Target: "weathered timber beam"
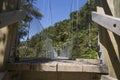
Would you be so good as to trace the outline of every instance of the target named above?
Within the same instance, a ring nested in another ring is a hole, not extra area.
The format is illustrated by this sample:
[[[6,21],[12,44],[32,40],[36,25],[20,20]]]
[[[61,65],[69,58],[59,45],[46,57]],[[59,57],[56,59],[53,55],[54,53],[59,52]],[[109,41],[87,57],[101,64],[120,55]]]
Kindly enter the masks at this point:
[[[4,80],[2,79],[6,76],[7,72],[0,72],[0,80]]]
[[[102,75],[101,78],[103,80],[119,80],[117,79],[116,79],[108,75]]]
[[[24,19],[26,15],[25,13],[26,12],[21,10],[18,10],[9,12],[0,13],[0,28],[2,28],[3,27],[11,24],[19,21],[22,19]]]
[[[120,36],[120,18],[112,17],[114,16],[104,15],[100,14],[96,12],[92,12],[92,20],[103,27],[111,31]]]
[[[37,62],[33,63],[30,62],[28,60],[26,64],[26,62],[14,63],[9,63],[5,66],[7,66],[6,69],[12,71],[33,71],[42,72],[40,71],[44,72],[42,71],[47,72],[81,72],[85,73],[83,72],[94,73],[101,73],[108,74],[108,70],[106,66],[105,65],[101,65],[99,64],[99,60],[90,60],[89,61],[86,59],[87,60],[83,59],[82,61],[82,58],[79,62],[79,60],[77,61],[73,60],[75,61],[71,60],[62,60],[56,61],[58,60],[42,63],[44,62],[40,62],[40,61],[36,63]],[[97,61],[97,63],[95,62]]]

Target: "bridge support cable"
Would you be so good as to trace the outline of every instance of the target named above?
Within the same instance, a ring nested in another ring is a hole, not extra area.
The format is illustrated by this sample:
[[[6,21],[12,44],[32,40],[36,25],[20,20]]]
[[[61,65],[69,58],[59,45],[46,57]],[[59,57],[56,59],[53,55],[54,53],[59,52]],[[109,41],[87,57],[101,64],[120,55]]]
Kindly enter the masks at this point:
[[[52,9],[51,0],[49,0],[49,6],[50,18],[50,24],[52,25],[53,24],[52,17]]]
[[[91,49],[93,45],[92,44],[92,38],[93,34],[92,36],[92,30],[91,32],[93,23],[92,20],[92,15],[91,15],[93,10],[93,6],[94,4],[94,7],[96,2],[93,3],[92,0],[88,0],[87,5],[88,3],[88,10],[89,8],[88,13],[88,44]],[[101,59],[102,53],[98,51],[98,55],[97,53],[98,59]],[[98,42],[98,48],[99,46],[99,41]],[[98,34],[99,35],[99,31]],[[99,38],[97,39],[99,40]],[[100,36],[98,36],[98,37],[99,37]],[[102,62],[102,61],[101,60],[101,62]]]
[[[91,39],[91,10],[92,12],[91,7],[91,0],[88,0],[88,10],[89,8],[88,13],[88,40],[89,38],[88,44],[90,48],[92,46]]]
[[[47,28],[46,30],[45,28],[42,24],[40,20],[41,19],[37,19],[38,23],[39,23],[39,27],[41,27],[43,32],[41,33],[43,34],[41,34],[44,45],[46,46],[45,49],[46,55],[45,53],[46,58],[54,58],[55,57],[54,54],[55,56],[54,51],[55,53],[53,45],[53,40],[52,42],[50,38],[49,40]],[[48,5],[48,7],[47,7],[50,15],[48,16],[51,17],[47,20],[50,20],[50,25],[52,25],[52,9],[51,0],[47,0],[49,1],[45,3],[49,4]]]

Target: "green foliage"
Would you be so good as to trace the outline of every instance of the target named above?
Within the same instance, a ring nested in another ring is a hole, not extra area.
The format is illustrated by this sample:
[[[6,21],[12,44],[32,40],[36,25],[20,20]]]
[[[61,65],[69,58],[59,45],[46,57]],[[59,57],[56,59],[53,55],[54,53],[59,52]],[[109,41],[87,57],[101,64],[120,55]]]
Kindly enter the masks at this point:
[[[27,32],[27,27],[29,27],[29,21],[30,23],[33,19],[34,18],[41,19],[41,18],[43,15],[39,12],[38,8],[33,5],[34,2],[35,4],[36,0],[22,0],[21,3],[21,9],[25,11],[26,12],[26,16],[25,19],[19,22],[18,35],[19,35],[18,39],[20,40],[20,39],[25,37],[26,36],[28,31]]]
[[[33,51],[35,54],[36,52],[36,57],[45,57],[46,51],[46,45],[47,47],[49,46],[46,42],[47,36],[50,39],[53,44],[52,45],[58,53],[59,54],[62,49],[68,45],[70,45],[69,46],[71,50],[69,51],[70,55],[70,57],[75,58],[93,58],[93,59],[97,58],[97,42],[98,36],[97,38],[98,32],[97,32],[98,30],[97,25],[95,23],[91,22],[91,28],[89,31],[89,24],[88,24],[91,20],[91,11],[89,10],[94,10],[95,8],[94,6],[90,6],[94,4],[93,3],[89,4],[86,4],[81,10],[73,12],[70,15],[70,19],[67,19],[60,22],[55,23],[54,26],[50,26],[50,27],[42,31],[38,34],[37,34],[30,39],[29,44],[29,48],[35,49]],[[29,55],[31,55],[30,53]]]
[[[29,47],[30,46],[26,46],[25,43],[27,42],[24,43],[23,41],[20,45],[20,40],[23,39],[24,39],[24,38],[28,33],[28,28],[30,23],[33,19],[34,18],[41,19],[41,18],[43,15],[39,12],[38,8],[35,7],[34,4],[36,1],[37,0],[22,0],[21,3],[21,9],[25,11],[26,12],[26,16],[25,19],[19,22],[18,33],[16,41],[16,45],[19,46],[19,50],[18,48],[21,57],[24,56],[29,56],[28,54],[30,54],[31,54],[31,56],[36,56],[34,55],[33,55],[34,51],[34,49]],[[31,42],[28,43],[30,44],[34,44],[34,41],[33,43]],[[31,46],[35,47],[33,45]],[[27,54],[25,53],[29,53]]]

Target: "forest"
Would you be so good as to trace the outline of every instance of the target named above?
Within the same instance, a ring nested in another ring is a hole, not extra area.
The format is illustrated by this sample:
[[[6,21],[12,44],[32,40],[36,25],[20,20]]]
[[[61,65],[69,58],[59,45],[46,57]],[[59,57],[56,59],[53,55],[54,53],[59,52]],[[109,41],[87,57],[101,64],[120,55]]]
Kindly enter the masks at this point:
[[[47,27],[49,28],[44,29],[40,32],[32,37],[32,38],[27,41],[21,42],[19,46],[19,53],[20,57],[44,57],[53,58],[51,57],[55,54],[58,56],[73,58],[81,58],[90,59],[94,59],[98,58],[98,26],[93,21],[92,23],[91,16],[91,11],[95,10],[95,6],[94,4],[95,2],[91,0],[93,2],[89,3],[91,4],[87,3],[81,8],[77,11],[71,12],[69,16],[70,16],[70,18],[56,23],[52,26]]]

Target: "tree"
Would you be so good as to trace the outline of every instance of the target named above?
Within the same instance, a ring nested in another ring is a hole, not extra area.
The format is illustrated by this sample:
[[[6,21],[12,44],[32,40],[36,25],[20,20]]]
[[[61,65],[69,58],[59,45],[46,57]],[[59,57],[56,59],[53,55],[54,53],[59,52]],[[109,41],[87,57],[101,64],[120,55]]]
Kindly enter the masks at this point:
[[[38,54],[42,55],[44,58],[46,53],[47,52],[45,48],[47,47],[44,47],[49,45],[47,44],[46,46],[45,42],[48,38],[53,44],[49,46],[54,47],[50,49],[54,49],[59,55],[62,53],[68,53],[70,54],[69,57],[76,58],[97,58],[97,29],[98,29],[96,24],[92,22],[91,23],[91,30],[89,31],[88,24],[91,19],[91,13],[90,9],[94,9],[90,4],[86,4],[83,8],[77,11],[72,12],[70,15],[70,19],[67,19],[56,23],[52,26],[51,26],[46,29],[45,29],[38,34],[37,34],[30,39],[29,44],[30,48],[34,48],[34,50],[33,52],[37,53],[37,56],[39,56]],[[89,34],[91,34],[91,37],[89,37]],[[47,38],[45,38],[45,33],[46,35]],[[89,42],[89,41],[91,41],[90,45]],[[88,8],[91,7],[93,8]]]
[[[23,38],[23,36],[27,35],[27,30],[24,30],[27,28],[24,28],[29,26],[29,21],[30,23],[33,19],[34,18],[41,19],[41,18],[43,15],[39,12],[37,7],[35,7],[33,3],[37,2],[35,1],[37,0],[22,0],[21,5],[21,9],[25,11],[26,11],[26,15],[25,19],[21,21],[19,25],[20,25],[20,28],[18,30],[20,33],[19,32],[20,38]]]
[[[26,16],[25,19],[19,22],[19,27],[18,27],[18,35],[16,40],[17,40],[17,44],[16,45],[19,46],[20,43],[20,39],[23,38],[28,34],[28,30],[27,30],[29,28],[30,25],[29,24],[30,24],[30,22],[33,20],[33,18],[41,19],[43,15],[39,11],[37,7],[35,7],[34,3],[35,3],[37,0],[22,0],[22,2],[21,2],[21,9],[24,10],[26,12]],[[28,49],[28,52],[32,52],[31,49]],[[22,54],[23,54],[23,51]],[[24,49],[22,48],[22,49]],[[25,46],[25,45],[24,45]],[[28,47],[28,46],[27,46]],[[21,49],[20,49],[21,50]],[[30,50],[30,51],[29,51]],[[21,52],[21,51],[20,51]]]

